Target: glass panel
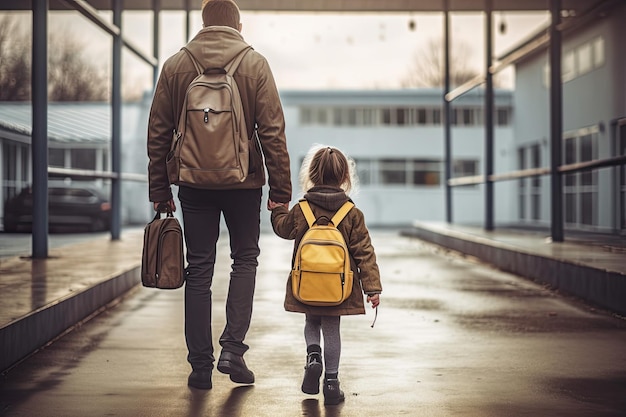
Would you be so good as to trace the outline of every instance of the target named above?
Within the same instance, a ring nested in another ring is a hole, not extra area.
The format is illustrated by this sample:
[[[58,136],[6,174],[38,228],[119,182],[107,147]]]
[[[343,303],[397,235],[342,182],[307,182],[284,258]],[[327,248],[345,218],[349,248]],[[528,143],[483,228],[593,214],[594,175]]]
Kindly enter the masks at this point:
[[[49,161],[48,162],[50,167],[64,167],[64,159],[65,151],[64,149],[60,149],[50,148],[48,154]]]
[[[541,149],[539,145],[533,145],[531,148],[531,159],[532,157],[531,164],[532,168],[537,168],[541,167]],[[541,187],[541,177],[532,177],[532,186],[537,188]]]
[[[538,194],[533,194],[531,197],[531,201],[532,211],[531,215],[533,220],[539,220],[540,218],[540,195]]]
[[[593,207],[594,193],[590,192],[582,192],[581,195],[581,223],[587,225],[594,225],[593,216]]]
[[[426,109],[420,108],[421,109],[417,109],[417,118],[418,124],[422,125],[426,124]]]
[[[575,56],[573,50],[563,54],[562,67],[562,82],[566,82],[576,77]]]
[[[442,113],[440,109],[433,109],[432,116],[432,124],[436,125],[440,125],[441,123],[441,113]]]
[[[576,198],[575,194],[571,193],[567,193],[564,197],[565,201],[565,222],[570,224],[576,223]]]
[[[318,108],[316,112],[317,119],[317,123],[321,125],[326,125],[328,122],[328,116],[327,112],[325,108]]]
[[[464,109],[462,110],[463,116],[462,115],[463,120],[463,124],[466,125],[473,125],[474,123],[472,118],[473,114],[472,109]]]
[[[564,163],[567,164],[571,164],[576,162],[576,142],[575,138],[566,138],[565,142],[565,146]],[[564,186],[575,186],[576,184],[577,174],[566,174],[564,180]]]
[[[404,125],[405,123],[405,109],[403,108],[397,108],[395,112],[396,114],[396,124],[399,125]]]
[[[21,180],[25,182],[29,180],[30,164],[29,149],[27,145],[22,145],[21,148]]]
[[[505,126],[509,124],[509,113],[508,109],[504,108],[500,108],[496,110],[496,124],[499,126]]]
[[[525,219],[526,217],[526,201],[525,196],[524,194],[520,194],[519,199],[519,215],[520,219]]]
[[[301,108],[300,111],[300,123],[304,125],[306,125],[311,124],[312,120],[312,110],[309,108]]]
[[[605,61],[604,44],[604,38],[600,37],[593,41],[594,66],[597,68],[603,65]]]
[[[96,170],[96,153],[94,149],[71,149],[71,167],[74,168],[79,169]]]
[[[380,164],[381,166],[380,173],[381,171],[381,180],[383,184],[406,184],[406,164],[404,160],[381,160]]]
[[[351,126],[355,126],[356,124],[356,109],[352,108],[349,108],[348,111],[348,124]]]
[[[580,162],[593,160],[593,148],[592,135],[585,135],[580,138]],[[581,174],[581,185],[593,185],[593,171],[583,171]]]
[[[441,169],[441,165],[440,161],[416,160],[413,163],[413,171],[412,180],[414,185],[420,185],[435,186],[440,184]]]
[[[339,108],[333,108],[333,124],[336,126],[338,126],[342,124],[342,118],[341,109]]]
[[[387,108],[386,108],[382,110],[383,116],[383,124],[388,125],[392,124],[391,123],[391,109]]]
[[[577,62],[579,74],[583,74],[589,72],[592,68],[592,49],[590,43],[586,43],[577,49]]]

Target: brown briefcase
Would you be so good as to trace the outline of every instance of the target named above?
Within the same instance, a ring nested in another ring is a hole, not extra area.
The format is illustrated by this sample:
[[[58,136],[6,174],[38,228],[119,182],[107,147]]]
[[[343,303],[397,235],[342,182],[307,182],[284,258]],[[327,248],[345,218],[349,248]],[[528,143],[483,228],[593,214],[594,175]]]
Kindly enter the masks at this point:
[[[180,224],[171,211],[167,211],[165,217],[161,219],[161,211],[157,211],[153,220],[145,226],[141,276],[143,286],[164,289],[173,289],[180,288],[184,282],[185,272],[184,267],[183,234]]]

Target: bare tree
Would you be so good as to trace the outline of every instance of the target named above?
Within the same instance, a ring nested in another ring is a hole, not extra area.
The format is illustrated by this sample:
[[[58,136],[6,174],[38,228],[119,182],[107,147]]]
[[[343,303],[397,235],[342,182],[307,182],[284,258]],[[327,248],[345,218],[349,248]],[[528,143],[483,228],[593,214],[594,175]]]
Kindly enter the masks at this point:
[[[406,75],[401,81],[402,87],[441,87],[444,85],[445,69],[443,43],[441,39],[437,40],[431,39],[423,50],[417,52],[410,68]],[[476,77],[479,73],[469,65],[472,52],[471,47],[463,42],[455,42],[452,47],[450,53],[450,83],[452,87],[458,86]]]
[[[48,93],[51,101],[106,101],[108,96],[108,78],[105,70],[100,70],[87,60],[82,53],[84,45],[80,43],[78,36],[66,31],[55,31],[54,35],[50,36],[48,55]],[[0,18],[0,101],[27,101],[31,99],[31,49],[32,45],[30,34],[20,30],[20,21],[11,16],[7,15]]]
[[[106,101],[108,96],[108,78],[105,70],[100,70],[92,63],[87,61],[81,53],[84,49],[84,45],[74,36],[70,32],[58,31],[50,36],[50,44],[48,72],[48,80],[49,100],[54,101]]]
[[[7,16],[0,18],[0,100],[5,101],[24,101],[30,99],[30,86],[31,82],[30,61],[30,54],[26,53],[30,48],[30,40],[20,33],[18,21]]]

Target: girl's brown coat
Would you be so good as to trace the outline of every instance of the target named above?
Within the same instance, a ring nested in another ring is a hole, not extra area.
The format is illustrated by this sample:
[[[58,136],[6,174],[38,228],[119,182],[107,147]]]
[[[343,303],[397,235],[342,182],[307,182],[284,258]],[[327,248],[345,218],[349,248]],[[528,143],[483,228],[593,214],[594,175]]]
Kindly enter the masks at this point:
[[[372,246],[368,230],[365,225],[363,213],[355,206],[338,226],[346,241],[351,257],[352,270],[354,271],[354,281],[352,293],[348,299],[338,306],[332,307],[319,307],[306,305],[296,300],[291,291],[291,276],[288,277],[284,306],[287,311],[329,316],[365,314],[363,293],[368,294],[376,294],[382,291],[379,271],[373,246]],[[308,225],[299,205],[295,205],[290,211],[285,207],[279,207],[272,211],[272,223],[275,233],[284,239],[295,240],[294,247],[294,257],[292,257],[292,267],[296,249],[308,227]],[[331,218],[335,211],[326,209],[309,201],[316,218],[323,216]]]

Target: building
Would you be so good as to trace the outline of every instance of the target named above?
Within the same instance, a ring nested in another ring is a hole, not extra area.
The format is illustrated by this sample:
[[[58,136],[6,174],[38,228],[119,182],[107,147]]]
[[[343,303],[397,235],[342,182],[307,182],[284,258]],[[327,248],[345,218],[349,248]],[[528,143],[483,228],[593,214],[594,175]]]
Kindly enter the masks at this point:
[[[303,195],[298,188],[298,171],[302,159],[312,144],[317,143],[336,146],[355,159],[360,179],[359,192],[352,198],[365,213],[367,223],[372,226],[406,226],[416,220],[427,221],[445,221],[444,131],[441,89],[408,89],[404,90],[369,90],[285,91],[281,94],[286,116],[288,145],[292,160],[292,178],[296,199]],[[483,170],[484,152],[483,139],[484,135],[483,90],[477,89],[455,101],[452,111],[452,177],[479,175]],[[514,169],[516,159],[513,144],[513,126],[514,116],[512,91],[502,90],[496,92],[495,117],[496,171],[505,172]],[[455,208],[453,221],[468,224],[481,224],[484,204],[482,185],[455,188],[453,195]],[[498,186],[498,207],[496,217],[499,222],[511,222],[514,218],[513,196],[511,185]]]
[[[626,155],[626,55],[623,50],[626,37],[626,2],[613,2],[612,7],[601,13],[591,14],[591,18],[578,19],[582,22],[562,32],[562,63],[563,121],[562,165],[587,163]],[[530,53],[515,60],[516,86],[513,95],[513,106],[515,110],[514,143],[516,158],[516,169],[523,169],[550,166],[550,120],[549,77],[550,71],[547,42],[537,41],[546,36],[546,31],[541,31],[500,59],[504,59],[534,42],[539,45]],[[599,232],[626,232],[626,172],[623,164],[595,170],[563,174],[563,186],[564,230],[581,230]],[[516,184],[516,220],[522,224],[546,227],[550,221],[550,185],[549,176],[519,179]]]
[[[48,166],[54,168],[68,168],[92,171],[109,171],[111,167],[110,146],[111,130],[110,103],[50,103],[48,107]],[[0,106],[0,203],[0,221],[3,216],[4,202],[32,183],[32,146],[31,142],[32,122],[32,108],[30,102],[2,102]],[[122,162],[122,172],[146,175],[147,161],[145,143],[150,98],[146,97],[145,101],[124,104],[122,110],[122,145],[123,149]],[[146,182],[123,181],[122,220],[124,224],[137,224],[144,223],[150,219],[151,208],[147,198],[147,186]],[[94,181],[98,187],[108,189],[108,180],[98,179]],[[79,177],[72,181],[82,181]]]

